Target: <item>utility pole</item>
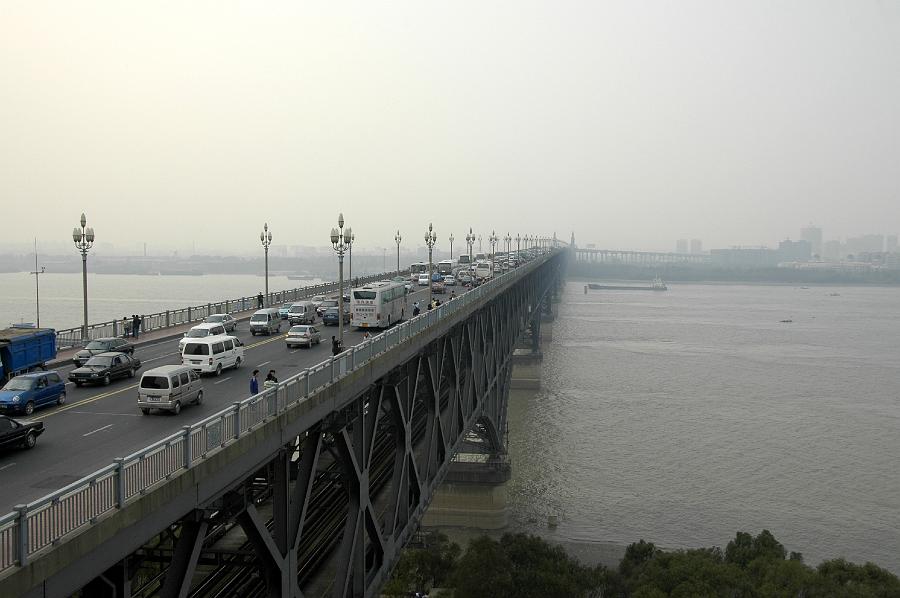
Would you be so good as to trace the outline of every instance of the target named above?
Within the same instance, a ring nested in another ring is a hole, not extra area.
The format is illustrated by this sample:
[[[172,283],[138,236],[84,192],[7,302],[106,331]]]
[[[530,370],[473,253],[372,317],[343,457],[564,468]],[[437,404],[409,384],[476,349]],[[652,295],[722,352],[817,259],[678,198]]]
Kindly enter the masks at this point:
[[[35,275],[36,291],[36,327],[40,329],[40,312],[39,289],[39,276],[45,272],[45,267],[41,266],[39,271],[38,268],[38,256],[37,252],[36,239],[34,241],[35,265],[35,270],[29,273]]]

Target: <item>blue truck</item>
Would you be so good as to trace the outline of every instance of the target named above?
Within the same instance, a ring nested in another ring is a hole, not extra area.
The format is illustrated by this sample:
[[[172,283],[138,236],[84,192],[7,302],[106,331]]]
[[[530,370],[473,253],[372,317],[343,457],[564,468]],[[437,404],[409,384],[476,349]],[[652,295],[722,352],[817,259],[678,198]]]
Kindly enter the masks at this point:
[[[49,361],[55,359],[57,353],[56,334],[55,329],[35,328],[18,328],[14,327],[0,331],[0,381],[5,381],[16,375],[38,368],[44,368]]]

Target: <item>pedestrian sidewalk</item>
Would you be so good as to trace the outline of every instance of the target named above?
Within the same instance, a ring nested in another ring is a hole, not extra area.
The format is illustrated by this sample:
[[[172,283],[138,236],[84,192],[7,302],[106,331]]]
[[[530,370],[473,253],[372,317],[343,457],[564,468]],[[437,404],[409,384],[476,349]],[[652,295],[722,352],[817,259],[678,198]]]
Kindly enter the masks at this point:
[[[136,348],[153,344],[163,340],[181,337],[185,333],[194,326],[200,324],[204,320],[198,320],[193,322],[140,333],[139,337],[135,339],[129,335],[122,337],[129,339]],[[56,358],[47,363],[48,367],[58,367],[71,364],[73,356],[83,347],[68,348],[58,352]],[[230,314],[240,322],[247,321],[257,309],[254,305],[254,308]]]

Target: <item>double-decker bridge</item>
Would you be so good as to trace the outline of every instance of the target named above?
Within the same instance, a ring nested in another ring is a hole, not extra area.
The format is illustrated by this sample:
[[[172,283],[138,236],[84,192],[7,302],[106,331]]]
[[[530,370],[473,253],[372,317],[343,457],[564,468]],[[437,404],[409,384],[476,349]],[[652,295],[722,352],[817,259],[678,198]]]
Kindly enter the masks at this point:
[[[48,431],[34,450],[21,453],[4,469],[0,500],[15,510],[0,518],[0,595],[38,597],[73,596],[377,596],[402,548],[416,529],[460,447],[478,447],[497,463],[505,452],[506,416],[514,352],[526,345],[536,350],[542,318],[562,283],[568,250],[547,247],[517,267],[422,314],[369,338],[358,331],[346,334],[351,348],[323,361],[319,349],[285,351],[280,336],[247,345],[247,362],[265,370],[277,364],[283,380],[276,387],[245,399],[246,384],[224,385],[231,377],[205,383],[207,394],[198,415],[215,412],[188,426],[182,417],[141,417],[134,404],[134,385],[73,400],[44,417]],[[171,358],[171,340],[144,349],[144,363]],[[37,488],[54,491],[44,496],[33,496]]]

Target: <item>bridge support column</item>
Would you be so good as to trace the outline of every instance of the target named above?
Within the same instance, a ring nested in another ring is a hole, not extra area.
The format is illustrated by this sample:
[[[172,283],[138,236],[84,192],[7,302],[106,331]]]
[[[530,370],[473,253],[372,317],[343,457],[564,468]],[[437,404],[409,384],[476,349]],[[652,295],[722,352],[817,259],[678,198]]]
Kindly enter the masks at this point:
[[[208,523],[202,519],[197,521],[187,520],[182,523],[180,535],[160,593],[161,598],[187,598],[191,583],[208,527]]]
[[[435,493],[431,503],[422,520],[423,527],[457,527],[487,530],[500,529],[506,526],[508,517],[507,504],[507,483],[511,476],[511,467],[505,459],[492,458],[485,462],[468,462],[454,461],[450,466],[444,480]]]
[[[128,558],[118,563],[90,582],[83,589],[83,595],[99,598],[131,598],[131,576],[129,575]]]

